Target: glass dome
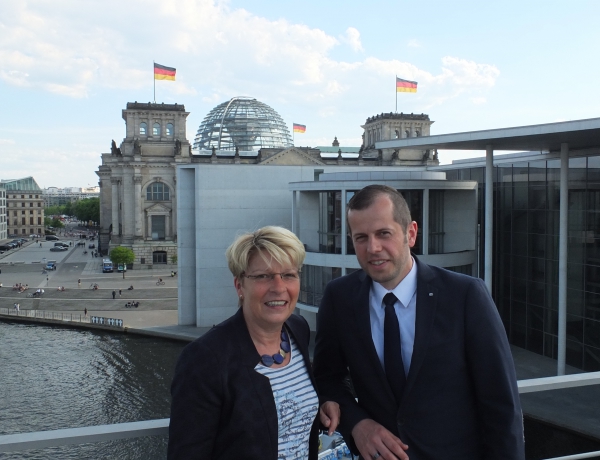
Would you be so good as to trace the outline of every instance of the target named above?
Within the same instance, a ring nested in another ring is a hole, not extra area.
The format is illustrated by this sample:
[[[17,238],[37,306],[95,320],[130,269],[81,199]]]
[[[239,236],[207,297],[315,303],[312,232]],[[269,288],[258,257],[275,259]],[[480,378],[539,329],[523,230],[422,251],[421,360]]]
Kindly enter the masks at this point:
[[[236,147],[241,151],[257,151],[261,148],[284,148],[292,146],[292,139],[288,127],[278,113],[269,106],[253,98],[245,97],[235,97],[230,100],[220,104],[210,111],[198,129],[193,145],[193,149],[206,150],[211,150],[213,147],[218,150],[230,150],[235,151]]]

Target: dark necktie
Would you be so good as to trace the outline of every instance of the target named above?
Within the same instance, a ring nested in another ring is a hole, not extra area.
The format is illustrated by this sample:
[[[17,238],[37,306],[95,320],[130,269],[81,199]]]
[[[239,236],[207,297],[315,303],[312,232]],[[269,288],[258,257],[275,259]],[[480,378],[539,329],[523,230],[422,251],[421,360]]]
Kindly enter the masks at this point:
[[[384,334],[384,365],[387,379],[399,405],[401,399],[404,386],[406,380],[401,351],[401,343],[398,319],[394,307],[394,305],[397,300],[396,296],[392,293],[387,293],[383,300],[385,307]]]

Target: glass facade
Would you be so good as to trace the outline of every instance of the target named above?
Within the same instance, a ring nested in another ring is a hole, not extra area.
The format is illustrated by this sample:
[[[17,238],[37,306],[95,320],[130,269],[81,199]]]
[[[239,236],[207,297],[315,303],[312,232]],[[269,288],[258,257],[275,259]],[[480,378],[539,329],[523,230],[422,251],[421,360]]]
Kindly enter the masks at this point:
[[[304,304],[319,307],[326,285],[332,280],[341,276],[341,268],[337,267],[327,267],[308,265],[303,265],[301,275],[301,286],[298,301]]]
[[[347,202],[351,199],[356,191],[348,191],[346,194],[346,202],[342,204],[342,191],[320,192],[319,221],[319,253],[342,254],[341,233],[341,226],[342,218],[345,218],[345,211]],[[410,210],[412,219],[418,223],[418,231],[417,240],[413,249],[414,254],[422,254],[422,215],[423,190],[399,190],[406,200]],[[347,234],[347,254],[355,254],[351,239]],[[443,191],[439,191],[441,199],[434,202],[438,206],[443,206]],[[434,206],[434,214],[443,213],[443,209]],[[441,220],[436,228],[443,233],[443,223]]]
[[[292,139],[288,127],[278,113],[269,106],[252,98],[237,97],[219,105],[210,111],[198,129],[194,142],[193,148],[201,150],[222,150],[257,151],[262,148],[286,148],[292,146]]]
[[[560,160],[538,160],[534,161],[501,164],[494,167],[494,199],[493,295],[512,344],[552,358],[557,359],[558,301],[559,188]],[[600,156],[569,159],[567,302],[567,364],[588,371],[600,371]],[[479,223],[483,220],[483,168],[468,168],[461,170],[446,171],[448,179],[475,179],[479,181]],[[482,230],[479,247],[483,248],[484,235]]]

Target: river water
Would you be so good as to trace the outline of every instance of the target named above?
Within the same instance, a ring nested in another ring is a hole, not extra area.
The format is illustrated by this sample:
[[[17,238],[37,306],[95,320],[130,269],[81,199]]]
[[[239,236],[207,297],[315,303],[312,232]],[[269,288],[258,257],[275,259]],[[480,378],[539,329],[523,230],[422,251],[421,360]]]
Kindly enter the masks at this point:
[[[124,334],[0,321],[0,434],[8,434],[167,418],[170,410],[170,385],[176,360],[185,344],[183,343]],[[109,459],[145,460],[166,458],[167,436],[159,437],[146,437],[1,454],[2,459],[48,460],[53,459]]]

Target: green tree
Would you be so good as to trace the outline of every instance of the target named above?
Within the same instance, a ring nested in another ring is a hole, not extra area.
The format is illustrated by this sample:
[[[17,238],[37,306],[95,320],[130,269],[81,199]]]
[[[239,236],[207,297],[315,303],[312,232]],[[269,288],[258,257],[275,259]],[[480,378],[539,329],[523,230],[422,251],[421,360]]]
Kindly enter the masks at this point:
[[[55,205],[53,206],[49,206],[45,208],[44,212],[46,216],[60,215],[64,213],[64,206]]]
[[[67,215],[68,216],[73,216],[74,214],[74,212],[73,203],[69,201],[63,207],[63,214]]]
[[[63,222],[60,219],[56,218],[51,221],[51,226],[55,228],[63,228],[64,226]]]
[[[127,265],[133,263],[134,259],[135,259],[135,255],[132,249],[120,246],[113,248],[110,252],[109,256],[112,262],[117,265],[122,264]],[[123,272],[123,279],[125,279],[125,269]]]
[[[73,209],[73,213],[78,220],[86,222],[91,221],[99,223],[100,219],[100,202],[99,198],[88,198],[79,201],[74,204]]]

